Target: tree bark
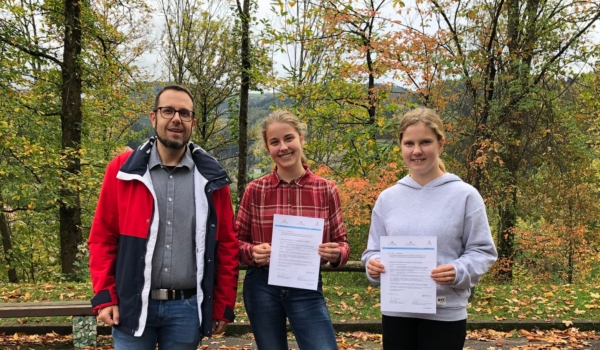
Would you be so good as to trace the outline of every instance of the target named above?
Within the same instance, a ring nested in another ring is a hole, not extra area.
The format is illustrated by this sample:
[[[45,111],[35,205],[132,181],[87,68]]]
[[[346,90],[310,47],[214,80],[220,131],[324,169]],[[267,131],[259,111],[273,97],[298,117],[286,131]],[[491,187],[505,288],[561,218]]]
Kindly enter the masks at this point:
[[[498,233],[499,231],[498,245],[497,249],[499,259],[503,262],[503,267],[499,270],[497,278],[501,281],[508,283],[512,282],[514,261],[514,232],[517,222],[517,204],[516,199],[508,203],[505,203],[505,207],[501,207],[499,214]],[[513,189],[511,195],[516,198],[516,189]]]
[[[19,282],[17,273],[15,268],[11,267],[14,260],[12,254],[12,236],[10,227],[6,218],[5,213],[0,214],[0,234],[1,234],[5,260],[6,265],[9,266],[7,271],[9,282],[13,283],[17,283]],[[0,203],[5,203],[1,193],[0,192]]]
[[[241,202],[247,183],[247,166],[248,144],[247,134],[248,126],[248,105],[249,99],[250,77],[251,62],[250,57],[250,0],[243,0],[242,6],[238,0],[238,10],[242,25],[241,52],[241,84],[240,97],[238,141],[238,147],[239,151],[238,156],[237,196],[237,205]]]
[[[62,112],[61,116],[62,136],[61,151],[66,163],[62,176],[63,185],[60,191],[61,199],[59,211],[61,256],[62,272],[70,279],[75,279],[76,271],[75,263],[78,246],[83,241],[81,229],[81,211],[79,194],[72,184],[73,179],[80,174],[80,166],[79,151],[81,142],[82,122],[81,97],[82,87],[80,55],[82,47],[81,4],[78,0],[65,0],[64,5],[65,30],[64,35],[64,48],[62,72]]]

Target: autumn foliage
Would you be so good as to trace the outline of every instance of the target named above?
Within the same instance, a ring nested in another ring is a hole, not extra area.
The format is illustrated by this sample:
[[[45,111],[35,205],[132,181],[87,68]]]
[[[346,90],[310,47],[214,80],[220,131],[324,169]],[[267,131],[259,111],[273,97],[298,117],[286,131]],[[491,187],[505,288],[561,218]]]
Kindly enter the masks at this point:
[[[366,246],[371,215],[371,211],[379,195],[382,191],[396,183],[407,171],[396,163],[391,163],[386,166],[380,167],[371,166],[369,176],[365,177],[350,177],[336,181],[344,214],[344,221],[352,249],[351,254],[351,260],[359,260]],[[321,165],[315,173],[326,178],[331,178],[333,174],[330,168]]]
[[[81,63],[82,94],[80,142],[64,146],[62,125],[65,115],[61,98],[65,19],[61,9],[67,1],[30,1],[0,0],[0,232],[2,239],[0,272],[8,282],[43,281],[65,278],[60,264],[72,265],[77,272],[69,277],[88,279],[85,243],[68,250],[59,242],[83,242],[88,234],[106,163],[121,146],[139,144],[150,127],[146,117],[156,87],[171,82],[185,82],[197,95],[198,132],[193,139],[219,158],[242,188],[246,170],[264,169],[271,159],[254,153],[242,160],[235,158],[240,150],[229,146],[246,137],[254,150],[261,142],[256,122],[274,108],[293,110],[307,125],[305,151],[321,175],[333,179],[339,187],[354,260],[359,258],[366,244],[371,210],[379,193],[404,175],[395,134],[396,117],[419,105],[436,109],[446,123],[447,139],[442,156],[448,169],[479,190],[486,203],[489,220],[500,257],[490,273],[497,281],[511,283],[533,278],[542,281],[573,283],[600,278],[600,64],[600,49],[597,38],[600,15],[597,2],[542,1],[432,0],[405,2],[397,0],[265,1],[249,3],[251,70],[238,64],[240,16],[221,1],[209,1],[216,13],[193,0],[180,9],[175,1],[162,0],[164,19],[154,19],[148,2],[135,0],[126,6],[114,1],[84,3]],[[241,92],[237,83],[241,73],[252,75],[252,91],[259,91],[269,103],[262,109],[251,109],[247,133],[240,127],[237,108]],[[137,64],[152,42],[150,21],[164,27],[164,77]],[[76,239],[67,240],[58,217],[68,211],[81,212]],[[77,171],[68,170],[73,163],[81,163]]]

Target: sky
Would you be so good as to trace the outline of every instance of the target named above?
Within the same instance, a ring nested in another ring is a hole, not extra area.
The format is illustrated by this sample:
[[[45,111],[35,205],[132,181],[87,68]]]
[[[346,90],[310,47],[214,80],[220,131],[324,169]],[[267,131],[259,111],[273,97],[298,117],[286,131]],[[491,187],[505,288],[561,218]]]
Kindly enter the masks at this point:
[[[139,66],[148,71],[156,79],[161,79],[161,75],[163,74],[164,67],[159,50],[161,33],[164,26],[164,19],[158,8],[158,0],[149,0],[149,1],[155,9],[153,16],[153,23],[159,23],[161,24],[154,27],[151,40],[155,42],[154,49],[143,54],[137,62]],[[265,18],[270,19],[273,15],[270,10],[270,1],[264,0],[258,0],[258,9],[256,13],[256,16],[259,20]],[[276,62],[282,62],[285,58],[284,54],[280,54],[274,58]]]
[[[149,72],[156,79],[161,79],[161,74],[163,74],[163,65],[159,51],[160,37],[163,26],[164,19],[158,10],[155,10],[154,19],[153,23],[160,23],[153,29],[152,39],[155,43],[155,47],[151,51],[146,53],[138,60],[138,64]],[[254,31],[260,30],[260,19],[269,19],[275,25],[277,22],[277,16],[270,11],[272,1],[264,0],[257,0],[258,4],[258,9],[255,14],[257,18],[257,26]],[[277,52],[273,57],[275,64],[274,68],[276,72],[283,73],[282,65],[289,61],[286,53]],[[596,44],[600,46],[600,26],[597,26],[592,37]],[[385,9],[387,17],[393,10],[389,4]],[[154,8],[158,9],[158,0],[147,0],[154,4]],[[227,0],[232,4],[234,0]],[[406,0],[410,2],[412,0]],[[588,70],[584,68],[583,70]]]

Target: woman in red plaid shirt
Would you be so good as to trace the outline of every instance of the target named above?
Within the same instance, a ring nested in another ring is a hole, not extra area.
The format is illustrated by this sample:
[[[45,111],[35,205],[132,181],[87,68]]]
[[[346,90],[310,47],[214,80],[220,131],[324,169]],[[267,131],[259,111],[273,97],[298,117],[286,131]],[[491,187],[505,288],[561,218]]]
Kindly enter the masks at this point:
[[[350,250],[343,222],[338,190],[333,183],[312,173],[306,164],[306,159],[303,154],[304,127],[291,112],[277,110],[265,118],[262,133],[266,147],[275,164],[273,172],[251,182],[246,189],[239,208],[237,220],[239,235],[241,261],[249,266],[245,277],[243,294],[245,306],[259,350],[289,350],[287,341],[286,318],[288,319],[300,349],[315,350],[337,350],[335,335],[323,295],[320,274],[317,290],[312,290],[268,285],[268,279],[274,214],[301,216],[324,219],[323,243],[319,245],[318,252],[321,258],[321,264],[329,263],[333,268],[344,266],[348,260]]]

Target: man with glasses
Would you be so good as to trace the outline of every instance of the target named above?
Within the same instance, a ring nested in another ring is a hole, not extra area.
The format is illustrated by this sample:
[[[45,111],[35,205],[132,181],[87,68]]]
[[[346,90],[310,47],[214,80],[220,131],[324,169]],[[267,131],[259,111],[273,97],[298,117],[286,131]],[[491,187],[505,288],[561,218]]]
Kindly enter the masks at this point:
[[[119,155],[108,165],[89,237],[90,266],[94,295],[92,305],[100,320],[112,327],[115,350],[154,350],[157,343],[160,349],[196,349],[203,336],[222,333],[227,323],[233,321],[237,286],[239,257],[237,234],[234,230],[234,217],[229,189],[230,179],[214,158],[198,146],[189,141],[195,124],[193,99],[189,89],[178,85],[170,85],[163,88],[156,96],[150,119],[156,135],[139,147]]]

